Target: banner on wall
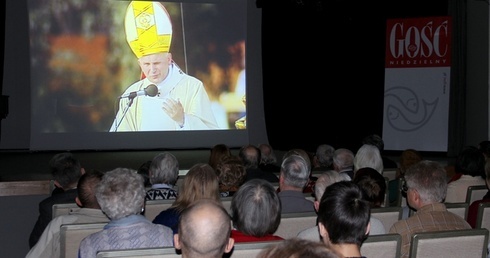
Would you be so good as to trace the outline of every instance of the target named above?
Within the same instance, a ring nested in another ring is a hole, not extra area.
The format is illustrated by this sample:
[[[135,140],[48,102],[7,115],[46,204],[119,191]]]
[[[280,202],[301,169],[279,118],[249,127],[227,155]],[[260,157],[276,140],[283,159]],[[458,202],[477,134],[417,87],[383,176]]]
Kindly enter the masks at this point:
[[[411,148],[421,151],[447,152],[448,143],[448,129],[451,53],[451,37],[452,25],[450,16],[430,17],[387,20],[386,43],[385,76],[384,107],[383,114],[383,138],[386,150],[403,150]]]

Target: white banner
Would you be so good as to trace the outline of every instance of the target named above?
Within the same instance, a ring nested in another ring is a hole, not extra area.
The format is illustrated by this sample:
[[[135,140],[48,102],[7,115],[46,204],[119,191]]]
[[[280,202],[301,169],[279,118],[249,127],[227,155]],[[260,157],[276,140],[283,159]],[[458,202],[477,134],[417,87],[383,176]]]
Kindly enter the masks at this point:
[[[385,73],[385,87],[383,125],[383,138],[386,150],[403,150],[411,148],[421,151],[447,151],[448,132],[449,101],[451,54],[451,17],[427,17],[425,18],[395,19],[387,20],[387,35]]]

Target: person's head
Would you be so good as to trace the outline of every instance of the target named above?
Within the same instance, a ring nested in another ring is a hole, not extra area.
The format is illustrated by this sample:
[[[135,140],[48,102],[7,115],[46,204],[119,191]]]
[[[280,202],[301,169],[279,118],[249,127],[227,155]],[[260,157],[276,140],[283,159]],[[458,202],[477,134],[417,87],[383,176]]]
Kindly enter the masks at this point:
[[[477,147],[471,146],[466,146],[458,155],[456,159],[455,166],[455,170],[457,173],[461,173],[465,175],[469,175],[473,177],[480,176],[486,179],[484,170],[485,162],[485,158],[481,151]]]
[[[246,145],[241,148],[240,149],[238,155],[241,160],[246,168],[253,168],[251,169],[257,168],[260,163],[261,159],[261,153],[259,148],[253,145],[249,144],[250,145]]]
[[[144,180],[142,176],[138,174],[136,170],[125,168],[116,168],[116,169],[106,172],[101,181],[96,188],[96,197],[101,209],[109,219],[114,220],[141,213],[144,208],[145,196],[146,193],[144,185]]]
[[[332,158],[333,162],[333,166],[334,170],[339,171],[346,169],[352,169],[353,167],[354,153],[350,150],[346,148],[339,148],[335,150]]]
[[[283,241],[278,241],[278,244],[273,244],[263,249],[256,257],[257,258],[322,258],[339,258],[343,257],[342,255],[331,248],[327,245],[321,242],[298,238],[290,238]]]
[[[261,153],[261,163],[264,164],[276,164],[277,162],[277,158],[275,154],[271,145],[264,143],[260,144],[259,144],[258,148],[260,149]]]
[[[318,227],[324,243],[333,245],[354,244],[359,248],[367,236],[370,228],[370,205],[363,197],[363,192],[361,188],[352,181],[339,181],[327,187],[321,199],[318,214]]]
[[[177,198],[172,205],[179,213],[188,206],[192,203],[197,200],[204,199],[212,199],[220,202],[219,187],[219,183],[218,178],[215,171],[209,164],[205,163],[197,163],[190,168],[187,173],[183,180],[181,188],[179,188],[179,194]]]
[[[315,160],[318,166],[325,167],[331,167],[333,162],[333,157],[335,149],[333,146],[326,144],[322,144],[317,147],[315,154]]]
[[[80,162],[72,153],[66,152],[54,154],[49,163],[49,168],[55,184],[56,186],[66,190],[72,189],[76,187],[78,181],[81,176],[85,171],[81,166]]]
[[[137,171],[138,174],[142,175],[144,179],[144,183],[145,187],[150,187],[151,185],[149,173],[150,166],[152,162],[152,160],[148,160],[141,164]]]
[[[220,257],[225,253],[230,252],[234,244],[234,239],[230,237],[231,231],[231,223],[230,216],[221,204],[211,199],[202,199],[196,201],[182,211],[179,221],[178,228],[179,233],[174,235],[174,243],[176,248],[182,250],[182,257]]]
[[[400,173],[400,176],[403,176],[406,170],[412,165],[422,160],[423,158],[422,156],[417,150],[413,149],[405,149],[400,155],[399,161],[400,165],[399,169]]]
[[[77,186],[77,193],[76,202],[78,206],[85,208],[100,209],[100,205],[97,201],[95,192],[98,184],[101,181],[104,174],[100,171],[96,170],[89,170],[81,176],[79,180]]]
[[[366,167],[358,170],[353,180],[353,182],[360,186],[364,192],[364,196],[365,200],[369,201],[372,208],[378,207],[382,207],[384,203],[385,199],[385,195],[387,187],[385,178],[377,171],[372,168]]]
[[[218,164],[224,156],[225,157],[230,156],[232,155],[230,150],[228,146],[224,144],[215,144],[210,150],[210,154],[208,162],[214,170],[215,169],[216,169]]]
[[[179,173],[179,163],[177,159],[174,155],[169,152],[163,152],[158,154],[153,158],[149,168],[150,184],[163,184],[174,185],[178,179]]]
[[[245,180],[246,176],[246,171],[245,167],[242,162],[238,157],[234,156],[229,156],[223,158],[218,164],[216,169],[216,173],[217,173],[221,191],[235,191],[242,185]]]
[[[292,155],[298,155],[302,157],[306,162],[308,171],[311,172],[311,162],[310,155],[305,150],[296,148],[297,149],[292,149],[286,152],[283,156],[283,160]]]
[[[377,147],[380,152],[383,152],[384,150],[384,142],[382,138],[378,135],[376,134],[372,134],[367,136],[362,139],[362,144],[367,144],[372,145]]]
[[[137,58],[140,67],[146,78],[153,83],[157,85],[165,79],[169,72],[169,67],[172,62],[172,56],[169,52],[172,38],[172,25],[169,14],[161,2],[137,1],[131,1],[127,9],[125,20],[125,27],[126,39],[131,49]],[[140,29],[141,23],[140,18],[143,14],[147,20],[151,20],[155,22],[145,24],[144,30]]]
[[[314,202],[315,210],[318,211],[321,198],[326,188],[327,187],[332,184],[336,182],[338,182],[344,180],[344,179],[337,171],[333,170],[329,170],[324,172],[318,176],[314,186],[315,201]]]
[[[440,203],[444,201],[447,191],[447,174],[443,166],[438,162],[426,160],[422,160],[408,168],[405,174],[405,182],[402,190],[406,192],[408,205],[416,210],[417,210],[426,205],[434,203]]]
[[[281,219],[281,202],[275,189],[271,183],[262,179],[251,179],[243,184],[233,196],[231,203],[231,211],[233,224],[237,230],[247,235],[258,237],[261,237],[275,232],[279,226]]]
[[[370,167],[376,170],[380,173],[382,173],[384,168],[383,163],[383,161],[379,150],[376,146],[369,144],[363,144],[358,150],[354,157],[354,172],[355,172],[361,168],[366,167]]]
[[[281,190],[293,190],[302,192],[304,188],[309,181],[310,170],[308,169],[308,165],[306,161],[302,156],[293,154],[285,158],[282,162],[280,172],[279,183]]]

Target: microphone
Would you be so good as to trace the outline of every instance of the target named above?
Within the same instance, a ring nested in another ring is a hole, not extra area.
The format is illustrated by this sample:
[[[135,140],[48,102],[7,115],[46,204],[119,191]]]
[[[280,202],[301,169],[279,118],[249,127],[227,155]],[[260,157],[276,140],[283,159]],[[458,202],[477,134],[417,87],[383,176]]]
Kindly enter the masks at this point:
[[[133,99],[138,96],[148,96],[153,97],[157,95],[158,93],[158,89],[156,85],[152,84],[151,84],[142,90],[136,91],[135,91],[121,95],[118,99],[127,98]]]

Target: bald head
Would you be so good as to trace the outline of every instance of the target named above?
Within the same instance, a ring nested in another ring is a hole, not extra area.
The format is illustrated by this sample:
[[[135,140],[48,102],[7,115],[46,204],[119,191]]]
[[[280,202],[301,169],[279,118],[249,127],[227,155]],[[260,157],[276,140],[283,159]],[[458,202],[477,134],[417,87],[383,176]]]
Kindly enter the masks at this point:
[[[230,237],[231,227],[231,218],[227,212],[220,203],[210,199],[202,199],[195,202],[183,211],[180,217],[178,234],[175,239],[176,247],[182,250],[182,255],[185,257],[221,257],[222,254],[230,251],[233,244],[230,240],[233,241]]]

